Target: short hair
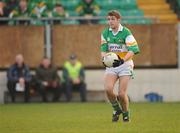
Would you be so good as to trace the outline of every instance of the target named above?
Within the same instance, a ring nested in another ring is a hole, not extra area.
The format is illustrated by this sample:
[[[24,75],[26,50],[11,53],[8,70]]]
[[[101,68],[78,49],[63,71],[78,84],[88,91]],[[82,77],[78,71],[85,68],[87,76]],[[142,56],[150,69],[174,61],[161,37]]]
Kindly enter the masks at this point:
[[[63,7],[63,5],[59,3],[57,3],[56,2],[55,7]]]
[[[114,16],[118,19],[122,18],[121,17],[121,15],[119,11],[115,10],[112,10],[108,12],[108,16]]]
[[[47,56],[45,56],[41,59],[43,60],[46,59],[50,60],[51,59]]]
[[[19,0],[19,4],[21,2],[26,2],[27,4],[28,0]]]

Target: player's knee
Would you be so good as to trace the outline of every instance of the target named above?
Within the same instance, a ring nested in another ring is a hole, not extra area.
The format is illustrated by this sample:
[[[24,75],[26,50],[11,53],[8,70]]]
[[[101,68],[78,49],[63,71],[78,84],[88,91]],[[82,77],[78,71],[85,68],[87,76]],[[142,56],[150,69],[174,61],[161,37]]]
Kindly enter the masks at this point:
[[[107,93],[111,93],[113,90],[113,86],[111,85],[105,85],[105,90]]]
[[[122,100],[126,95],[126,93],[122,91],[123,92],[119,92],[119,96]]]

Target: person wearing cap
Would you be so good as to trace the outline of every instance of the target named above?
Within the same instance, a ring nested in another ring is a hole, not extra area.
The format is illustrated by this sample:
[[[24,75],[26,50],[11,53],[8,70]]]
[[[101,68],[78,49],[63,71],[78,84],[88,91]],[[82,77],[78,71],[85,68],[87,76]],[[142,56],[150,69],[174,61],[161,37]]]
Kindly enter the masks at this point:
[[[113,52],[117,54],[119,58],[119,60],[115,60],[113,64],[113,67],[106,67],[104,82],[104,85],[107,96],[111,104],[112,104],[113,110],[112,122],[117,122],[119,119],[119,115],[122,114],[123,116],[123,121],[125,122],[129,122],[130,118],[129,111],[129,100],[127,94],[127,87],[130,79],[133,75],[133,68],[134,64],[132,59],[134,55],[139,53],[140,50],[136,41],[130,30],[124,26],[120,25],[121,16],[119,12],[115,10],[111,10],[113,11],[109,11],[107,15],[107,19],[109,27],[105,28],[102,32],[101,37],[101,44],[100,48],[102,61],[106,55],[106,53],[111,52]],[[115,84],[118,80],[119,82],[118,94],[116,95],[113,90],[115,85]]]
[[[86,92],[85,75],[84,70],[82,65],[80,61],[79,62],[76,56],[77,55],[72,54],[69,58],[69,60],[64,63],[63,72],[63,78],[65,82],[65,89],[67,90],[65,90],[67,101],[71,101],[72,95],[72,91],[79,91],[80,93],[81,101],[84,102],[86,101]]]

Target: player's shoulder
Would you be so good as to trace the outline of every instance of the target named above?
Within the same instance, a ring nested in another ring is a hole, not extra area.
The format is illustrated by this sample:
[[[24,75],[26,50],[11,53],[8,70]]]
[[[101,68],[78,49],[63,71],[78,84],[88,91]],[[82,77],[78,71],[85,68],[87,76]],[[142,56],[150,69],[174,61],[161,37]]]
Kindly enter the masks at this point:
[[[102,32],[101,34],[106,38],[108,36],[109,32],[109,27],[106,27]]]
[[[104,34],[108,32],[109,32],[109,27],[107,27],[103,29],[102,34]]]
[[[132,34],[131,33],[130,29],[125,26],[123,26],[123,31],[124,33],[130,35],[128,34]]]

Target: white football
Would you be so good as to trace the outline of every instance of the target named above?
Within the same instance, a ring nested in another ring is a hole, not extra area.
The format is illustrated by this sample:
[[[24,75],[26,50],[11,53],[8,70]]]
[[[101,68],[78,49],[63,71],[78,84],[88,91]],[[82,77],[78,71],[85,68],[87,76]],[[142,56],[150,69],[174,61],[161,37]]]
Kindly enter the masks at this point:
[[[112,52],[108,52],[103,58],[103,62],[105,66],[110,67],[112,67],[114,62],[114,60],[119,60],[118,55]]]

